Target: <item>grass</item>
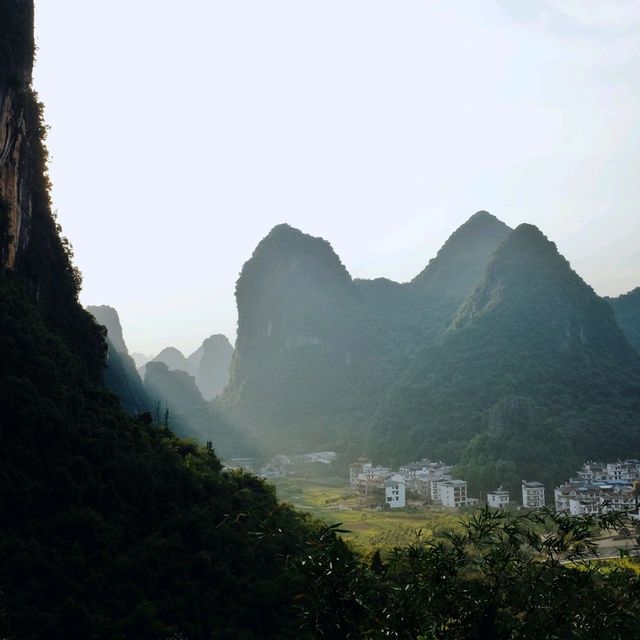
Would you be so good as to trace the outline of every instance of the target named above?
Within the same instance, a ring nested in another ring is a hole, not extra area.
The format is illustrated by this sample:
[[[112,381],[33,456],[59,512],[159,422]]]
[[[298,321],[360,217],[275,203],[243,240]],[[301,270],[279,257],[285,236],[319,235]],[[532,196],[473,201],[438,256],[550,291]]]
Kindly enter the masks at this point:
[[[377,549],[387,551],[396,546],[406,545],[416,541],[418,536],[424,540],[441,538],[445,532],[459,528],[459,523],[462,513],[444,508],[432,506],[424,507],[410,507],[401,510],[383,511],[362,508],[358,499],[354,497],[344,479],[340,478],[317,479],[313,478],[286,478],[273,481],[280,499],[293,504],[298,509],[310,512],[313,516],[329,524],[343,523],[341,528],[346,529],[350,532],[342,535],[359,551],[367,555]]]

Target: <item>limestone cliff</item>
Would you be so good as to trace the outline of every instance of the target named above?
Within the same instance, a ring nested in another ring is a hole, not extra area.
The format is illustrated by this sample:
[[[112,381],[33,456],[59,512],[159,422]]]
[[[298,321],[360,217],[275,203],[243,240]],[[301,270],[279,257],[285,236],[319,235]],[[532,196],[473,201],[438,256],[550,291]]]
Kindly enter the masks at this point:
[[[29,299],[36,305],[46,321],[52,324],[68,341],[77,344],[95,376],[99,376],[104,352],[103,336],[91,317],[77,305],[80,277],[70,260],[71,252],[69,243],[59,235],[60,228],[52,215],[47,172],[47,153],[44,141],[46,130],[42,117],[42,108],[31,86],[34,47],[33,28],[33,3],[26,0],[3,0],[0,4],[0,271],[8,277],[18,280]]]

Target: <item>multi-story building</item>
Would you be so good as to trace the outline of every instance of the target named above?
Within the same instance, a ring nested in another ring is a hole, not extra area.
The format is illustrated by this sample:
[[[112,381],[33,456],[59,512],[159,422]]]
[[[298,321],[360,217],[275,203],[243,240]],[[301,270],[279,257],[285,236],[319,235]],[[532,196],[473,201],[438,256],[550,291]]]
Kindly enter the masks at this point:
[[[522,504],[524,508],[531,509],[538,509],[544,507],[545,503],[545,492],[544,485],[537,481],[528,481],[522,480]]]
[[[572,515],[595,514],[616,511],[637,511],[636,487],[624,481],[596,481],[588,483],[573,480],[558,487],[554,491],[554,499],[556,511],[568,513]]]
[[[405,507],[405,482],[403,476],[399,474],[394,474],[391,477],[384,481],[385,497],[385,505],[391,508],[400,508]]]
[[[487,493],[487,502],[488,506],[495,508],[502,508],[507,507],[509,503],[510,495],[508,491],[502,489],[502,486],[497,489]]]
[[[400,467],[399,472],[405,479],[407,491],[411,492],[425,498],[429,499],[431,495],[431,482],[438,480],[448,480],[452,479],[452,467],[440,462],[431,462],[427,459],[420,462],[407,464]]]
[[[453,480],[449,480],[438,483],[438,489],[441,502],[443,506],[448,507],[458,508],[467,504],[467,482],[463,480],[455,479]]]

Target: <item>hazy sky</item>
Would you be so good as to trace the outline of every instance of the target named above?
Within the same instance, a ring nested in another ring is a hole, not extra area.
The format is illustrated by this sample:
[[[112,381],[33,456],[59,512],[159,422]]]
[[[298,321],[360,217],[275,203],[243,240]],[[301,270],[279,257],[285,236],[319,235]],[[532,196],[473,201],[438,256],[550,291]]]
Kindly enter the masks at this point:
[[[190,353],[210,333],[223,332],[234,338],[236,317],[233,287],[241,268],[260,238],[282,221],[329,240],[353,276],[408,280],[421,270],[452,231],[478,209],[487,209],[512,226],[525,221],[538,225],[599,294],[616,295],[640,284],[640,1],[570,0],[525,1],[239,0],[36,0],[36,35],[39,48],[35,84],[46,107],[54,204],[84,276],[84,304],[110,304],[118,309],[130,350],[151,354],[170,344]]]

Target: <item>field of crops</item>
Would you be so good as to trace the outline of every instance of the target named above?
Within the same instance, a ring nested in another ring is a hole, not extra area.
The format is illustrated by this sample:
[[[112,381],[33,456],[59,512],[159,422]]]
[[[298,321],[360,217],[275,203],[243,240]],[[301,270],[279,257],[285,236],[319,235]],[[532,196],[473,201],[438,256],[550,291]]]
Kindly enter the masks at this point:
[[[344,479],[338,478],[332,479],[287,478],[273,481],[280,499],[308,512],[329,524],[343,523],[341,528],[350,531],[342,536],[351,542],[358,550],[367,553],[376,549],[389,550],[395,546],[408,544],[416,540],[417,536],[427,539],[440,538],[445,532],[458,528],[463,513],[435,506],[411,507],[396,511],[386,511],[362,508],[360,502],[351,492]]]

